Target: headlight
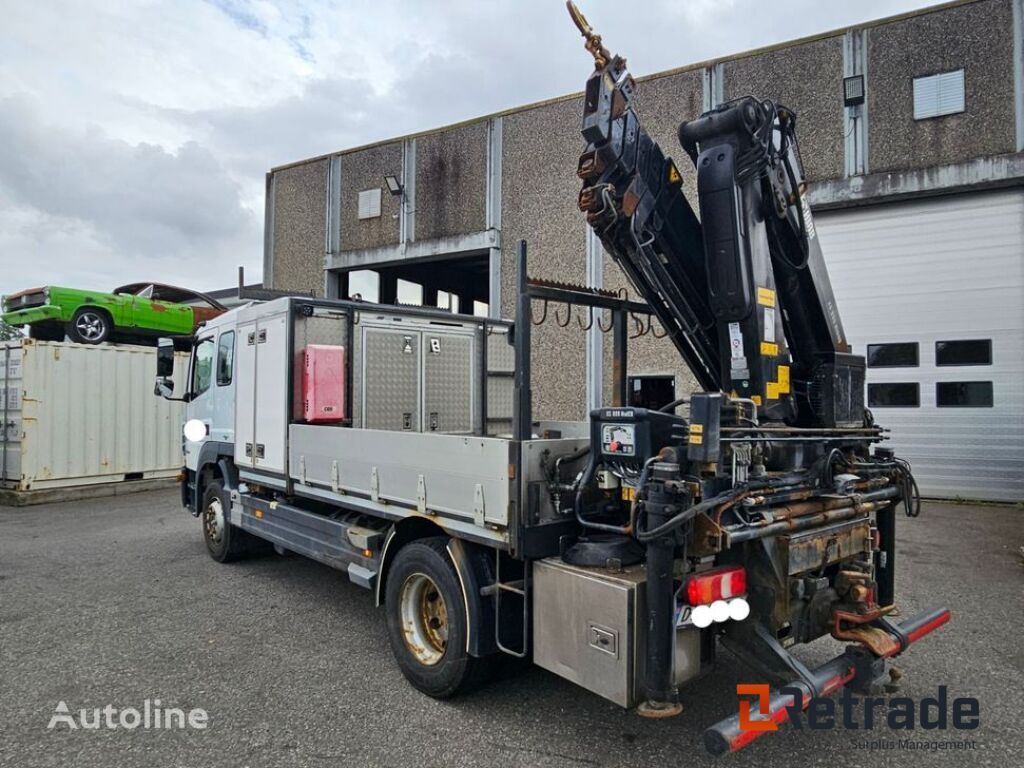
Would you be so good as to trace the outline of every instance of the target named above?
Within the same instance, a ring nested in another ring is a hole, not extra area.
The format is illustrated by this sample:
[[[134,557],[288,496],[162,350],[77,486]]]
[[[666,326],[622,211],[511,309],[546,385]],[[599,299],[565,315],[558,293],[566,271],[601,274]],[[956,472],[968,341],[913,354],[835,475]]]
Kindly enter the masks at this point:
[[[44,303],[49,304],[50,300],[50,291],[49,287],[45,287],[43,293],[44,299]]]
[[[0,297],[0,310],[6,313],[7,311],[7,300],[6,296],[2,296],[4,297]]]

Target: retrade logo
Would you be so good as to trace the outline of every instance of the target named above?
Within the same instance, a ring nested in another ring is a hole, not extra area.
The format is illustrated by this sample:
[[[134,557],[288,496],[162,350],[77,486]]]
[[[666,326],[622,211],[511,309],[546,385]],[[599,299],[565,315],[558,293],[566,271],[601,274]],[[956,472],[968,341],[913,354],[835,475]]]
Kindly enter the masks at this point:
[[[748,733],[777,732],[780,723],[789,721],[795,729],[807,728],[814,730],[841,728],[849,730],[873,730],[878,723],[896,731],[928,730],[976,730],[980,725],[980,701],[973,697],[949,698],[947,686],[938,686],[937,695],[916,700],[908,697],[885,698],[872,696],[856,697],[845,686],[839,695],[809,697],[798,687],[784,686],[774,700],[768,684],[737,684],[737,695],[741,697],[756,697],[756,716],[753,712],[755,700],[741,698],[739,704],[739,730]]]
[[[739,710],[740,719],[739,726],[741,731],[748,732],[770,732],[778,730],[778,724],[770,718],[770,687],[766,684],[737,684],[737,694],[741,696],[750,695],[758,697],[758,711],[765,719],[751,720],[751,701],[747,699],[740,699]]]

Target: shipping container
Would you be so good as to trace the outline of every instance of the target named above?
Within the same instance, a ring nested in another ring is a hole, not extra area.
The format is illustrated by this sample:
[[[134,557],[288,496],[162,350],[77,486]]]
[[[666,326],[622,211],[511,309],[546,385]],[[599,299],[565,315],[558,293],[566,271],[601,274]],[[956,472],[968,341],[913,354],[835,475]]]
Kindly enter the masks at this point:
[[[0,418],[3,426],[0,447],[0,488],[17,493],[174,477],[180,470],[184,403],[154,397],[155,348],[125,345],[86,345],[25,339],[0,345]],[[182,391],[187,367],[187,354],[178,354],[175,367],[176,391]]]

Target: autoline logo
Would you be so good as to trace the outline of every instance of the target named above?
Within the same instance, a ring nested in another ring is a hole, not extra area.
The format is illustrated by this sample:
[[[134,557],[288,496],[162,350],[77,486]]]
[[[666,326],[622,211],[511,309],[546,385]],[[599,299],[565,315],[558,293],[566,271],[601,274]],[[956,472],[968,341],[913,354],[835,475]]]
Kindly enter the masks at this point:
[[[83,708],[72,711],[64,700],[58,703],[47,727],[51,731],[62,726],[69,730],[123,729],[128,730],[183,730],[187,728],[202,730],[207,729],[209,722],[208,714],[204,709],[194,708],[187,711],[176,707],[163,707],[160,699],[145,699],[140,707],[119,708],[109,704],[101,708]]]

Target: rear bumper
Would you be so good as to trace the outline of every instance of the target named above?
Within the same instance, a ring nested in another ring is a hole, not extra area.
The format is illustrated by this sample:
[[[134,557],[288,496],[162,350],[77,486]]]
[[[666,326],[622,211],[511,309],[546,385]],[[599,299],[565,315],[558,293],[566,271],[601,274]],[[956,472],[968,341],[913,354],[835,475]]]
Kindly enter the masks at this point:
[[[0,314],[0,320],[9,325],[19,326],[48,321],[62,321],[61,307],[52,305],[43,306],[26,308]]]
[[[866,648],[851,645],[844,653],[811,672],[808,679],[795,680],[784,688],[798,690],[802,700],[797,703],[800,710],[807,709],[813,697],[830,696],[846,686],[864,689],[884,671],[884,659],[868,652]],[[765,710],[749,718],[750,722],[744,724],[739,714],[727,718],[708,728],[703,735],[704,746],[711,753],[717,755],[738,751],[766,733],[771,732],[788,720],[795,697],[791,694],[776,692],[771,697]],[[946,609],[937,609],[914,616],[899,625],[883,618],[879,623],[880,628],[892,635],[894,650],[884,656],[897,656],[914,643],[950,621],[950,612]],[[758,721],[770,721],[772,725],[761,729],[756,728]]]

